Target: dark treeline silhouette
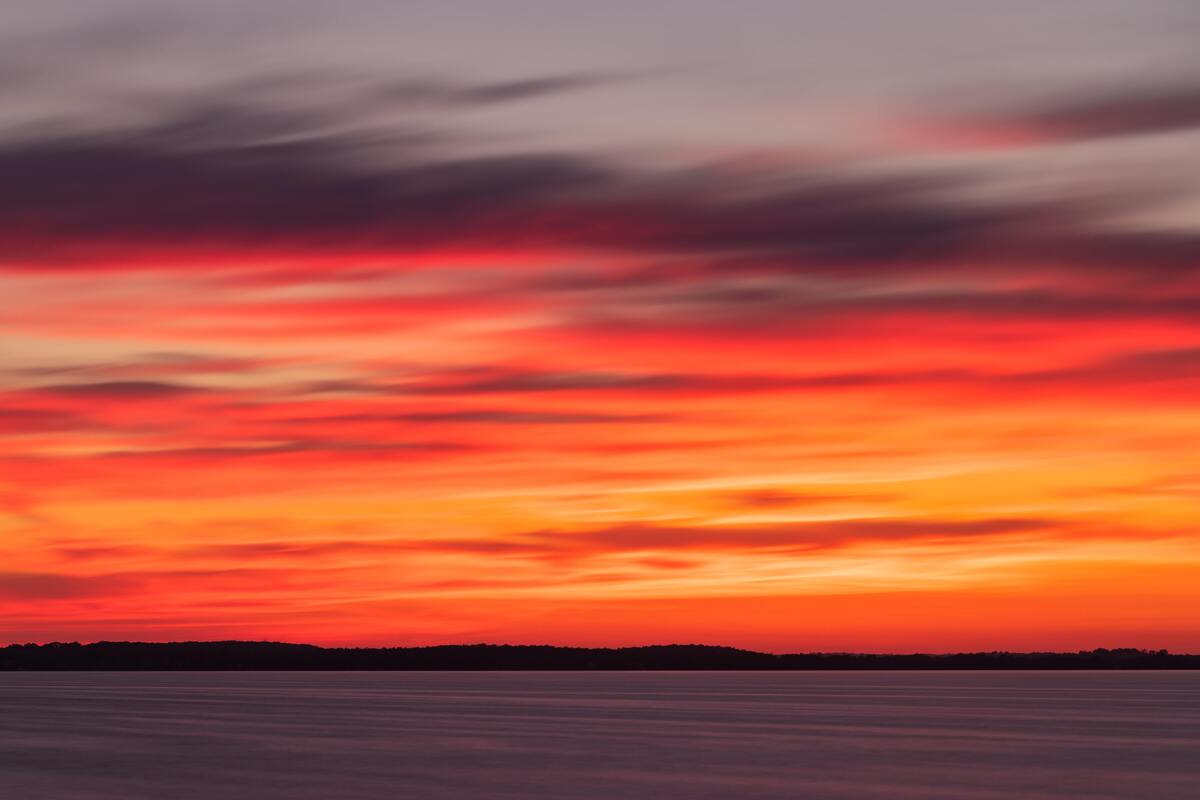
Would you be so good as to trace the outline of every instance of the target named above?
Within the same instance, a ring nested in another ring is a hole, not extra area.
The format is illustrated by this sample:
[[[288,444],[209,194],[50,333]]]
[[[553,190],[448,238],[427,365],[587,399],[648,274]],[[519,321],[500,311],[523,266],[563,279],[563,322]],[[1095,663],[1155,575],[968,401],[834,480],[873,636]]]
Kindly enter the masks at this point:
[[[402,648],[324,648],[311,645],[264,642],[221,641],[161,643],[124,642],[15,644],[0,649],[0,670],[853,670],[1072,669],[1200,669],[1200,655],[1176,655],[1163,650],[1105,649],[1067,653],[866,654],[818,653],[776,655],[725,647],[698,645],[673,645],[615,648],[590,648],[477,644]]]

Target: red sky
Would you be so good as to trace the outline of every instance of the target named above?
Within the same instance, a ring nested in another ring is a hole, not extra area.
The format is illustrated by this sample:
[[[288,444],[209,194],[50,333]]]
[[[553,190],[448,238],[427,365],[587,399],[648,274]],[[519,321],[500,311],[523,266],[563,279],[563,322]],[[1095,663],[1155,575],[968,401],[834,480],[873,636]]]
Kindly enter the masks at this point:
[[[580,70],[566,64],[547,74],[433,79],[428,69],[377,78],[346,72],[247,70],[237,79],[121,94],[132,78],[113,66],[103,113],[88,122],[26,110],[0,136],[0,641],[252,638],[362,645],[491,641],[605,645],[700,641],[774,650],[1070,649],[1120,645],[1200,651],[1197,520],[1200,491],[1200,241],[1193,183],[1172,165],[1200,126],[1196,92],[1176,80],[1082,88],[1036,100],[995,92],[986,108],[933,109],[906,89],[858,117],[865,99],[808,98],[804,147],[751,147],[710,96],[714,134],[668,146],[669,115],[636,113],[641,95],[694,97],[720,83],[707,74]],[[603,151],[591,146],[569,109],[598,92],[653,147]],[[774,94],[739,122],[745,130],[791,119]],[[16,87],[31,109],[51,93],[31,80]]]

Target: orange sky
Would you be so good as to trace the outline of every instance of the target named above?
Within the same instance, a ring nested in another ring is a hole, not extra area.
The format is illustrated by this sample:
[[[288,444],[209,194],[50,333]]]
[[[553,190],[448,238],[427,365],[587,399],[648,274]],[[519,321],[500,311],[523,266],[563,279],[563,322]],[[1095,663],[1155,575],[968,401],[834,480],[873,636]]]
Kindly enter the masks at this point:
[[[1200,651],[1200,239],[1198,189],[1177,165],[1197,145],[1199,94],[1180,86],[1074,85],[1075,73],[1037,62],[1069,90],[1043,99],[997,89],[961,109],[939,100],[928,74],[896,51],[896,85],[880,87],[818,46],[830,83],[788,96],[779,76],[812,72],[778,48],[773,70],[734,47],[726,73],[556,69],[497,76],[494,64],[373,79],[367,65],[321,73],[336,44],[282,74],[231,50],[234,78],[184,51],[153,87],[100,38],[77,33],[57,47],[96,67],[16,87],[26,118],[0,117],[0,642],[115,639],[267,639],[360,645],[496,642],[601,645],[698,642],[774,650],[922,651],[1139,647]],[[83,120],[61,93],[69,83],[101,108]],[[1009,72],[970,62],[979,85]],[[149,47],[132,66],[163,63],[163,52]],[[600,150],[595,137],[648,144]]]
[[[647,303],[629,290],[602,286],[629,259],[556,252],[426,257],[379,275],[332,269],[277,283],[254,262],[173,265],[169,254],[158,268],[8,274],[2,280],[16,302],[5,326],[14,349],[4,401],[4,571],[0,575],[0,639],[19,640],[122,638],[262,638],[362,644],[497,641],[593,644],[700,641],[782,650],[839,649],[1077,648],[1110,645],[1196,649],[1200,551],[1193,528],[1200,483],[1195,324],[1137,312],[1120,319],[1058,318],[1017,309],[878,311],[820,314],[781,308],[777,319],[704,322],[716,300]],[[567,268],[598,280],[591,288],[530,289]]]

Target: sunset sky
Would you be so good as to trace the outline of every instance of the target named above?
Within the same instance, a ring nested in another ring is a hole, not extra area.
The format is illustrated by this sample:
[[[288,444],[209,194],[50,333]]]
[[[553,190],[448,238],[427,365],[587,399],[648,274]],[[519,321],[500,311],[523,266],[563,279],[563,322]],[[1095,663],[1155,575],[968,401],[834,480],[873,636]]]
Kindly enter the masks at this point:
[[[600,645],[700,642],[778,651],[1052,649],[1128,646],[1200,650],[1200,5],[1190,0],[903,0],[784,0],[231,2],[7,0],[0,16],[0,641],[264,639],[359,645],[495,642]]]

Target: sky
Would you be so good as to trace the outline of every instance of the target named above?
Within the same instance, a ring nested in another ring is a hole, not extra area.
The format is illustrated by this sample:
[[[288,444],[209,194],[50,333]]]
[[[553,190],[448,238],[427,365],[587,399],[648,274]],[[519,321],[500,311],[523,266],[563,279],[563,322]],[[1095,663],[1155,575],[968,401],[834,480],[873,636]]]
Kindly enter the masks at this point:
[[[493,642],[611,646],[693,641],[779,651],[1070,650],[1120,646],[1200,650],[1200,97],[1200,6],[1189,0],[790,2],[487,0],[210,3],[8,0],[0,15],[0,642],[268,638],[339,646]]]

